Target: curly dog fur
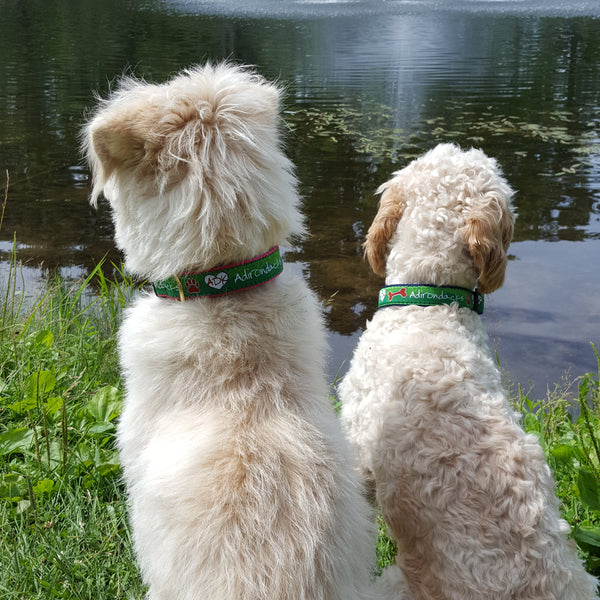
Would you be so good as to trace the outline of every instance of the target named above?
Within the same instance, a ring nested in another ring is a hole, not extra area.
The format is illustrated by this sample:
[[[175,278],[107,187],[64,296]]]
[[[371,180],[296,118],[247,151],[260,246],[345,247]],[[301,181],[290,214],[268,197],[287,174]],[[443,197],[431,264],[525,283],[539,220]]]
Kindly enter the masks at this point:
[[[568,524],[561,519],[552,476],[536,437],[524,434],[508,402],[482,322],[473,310],[455,305],[385,307],[375,314],[357,346],[349,372],[339,387],[343,420],[366,476],[375,481],[377,501],[399,549],[397,560],[416,600],[588,600],[596,597],[596,580],[585,572],[568,533]],[[495,161],[478,150],[463,151],[451,144],[442,144],[401,170],[380,188],[381,204],[365,241],[366,256],[375,272],[386,277],[386,284],[428,284],[438,286],[457,286],[489,293],[502,286],[507,260],[506,252],[513,234],[513,217],[509,208],[512,192]]]
[[[279,277],[261,286],[225,295],[181,301],[144,294],[127,310],[120,333],[120,357],[126,385],[125,407],[118,428],[118,441],[129,499],[133,539],[150,600],[337,600],[402,597],[401,571],[396,567],[384,578],[387,586],[375,588],[372,575],[376,531],[372,513],[363,496],[338,419],[333,413],[323,369],[324,335],[319,304],[304,282],[285,270]],[[281,149],[278,119],[280,89],[246,68],[222,64],[193,68],[158,86],[127,78],[98,109],[84,130],[85,146],[93,174],[93,203],[103,192],[111,206],[118,245],[124,252],[128,270],[152,281],[191,271],[203,271],[250,259],[304,232],[293,167]]]

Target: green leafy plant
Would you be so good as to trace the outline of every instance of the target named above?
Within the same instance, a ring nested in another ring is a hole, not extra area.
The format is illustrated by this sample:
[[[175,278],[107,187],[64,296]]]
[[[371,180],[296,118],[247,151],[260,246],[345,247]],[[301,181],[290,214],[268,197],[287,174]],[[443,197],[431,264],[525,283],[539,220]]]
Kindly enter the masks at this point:
[[[597,574],[600,570],[600,356],[596,348],[592,343],[598,365],[598,373],[586,373],[577,381],[577,399],[569,400],[566,392],[550,395],[546,402],[533,402],[520,391],[519,405],[524,415],[523,422],[525,430],[538,436],[554,474],[564,517],[571,523],[573,537],[586,561],[588,569]]]

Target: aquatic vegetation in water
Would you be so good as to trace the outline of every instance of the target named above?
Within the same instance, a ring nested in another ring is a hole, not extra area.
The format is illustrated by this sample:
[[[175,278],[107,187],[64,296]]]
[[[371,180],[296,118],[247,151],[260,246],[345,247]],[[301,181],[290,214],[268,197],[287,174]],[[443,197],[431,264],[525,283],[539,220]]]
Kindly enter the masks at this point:
[[[365,102],[358,108],[350,108],[344,105],[321,107],[296,108],[285,115],[292,131],[299,131],[303,140],[320,140],[325,151],[328,145],[351,144],[356,153],[368,156],[377,164],[387,159],[393,163],[406,163],[436,143],[454,141],[463,145],[484,146],[494,138],[507,138],[515,156],[525,157],[539,153],[539,144],[546,144],[567,148],[573,159],[558,170],[544,169],[543,163],[538,174],[557,176],[576,173],[592,166],[600,154],[600,139],[597,134],[600,119],[592,119],[581,124],[581,114],[564,110],[549,112],[543,115],[544,123],[525,119],[526,115],[500,114],[491,106],[482,107],[474,104],[453,101],[445,103],[443,113],[430,118],[426,116],[410,131],[394,127],[395,111],[389,107],[375,102]],[[541,113],[534,113],[539,121]]]

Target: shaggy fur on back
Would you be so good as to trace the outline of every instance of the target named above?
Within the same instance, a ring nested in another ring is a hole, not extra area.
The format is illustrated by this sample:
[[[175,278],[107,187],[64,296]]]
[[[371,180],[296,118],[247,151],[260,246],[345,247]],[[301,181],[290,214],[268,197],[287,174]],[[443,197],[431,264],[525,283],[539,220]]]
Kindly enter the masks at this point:
[[[381,308],[374,316],[357,346],[350,369],[339,388],[344,423],[366,476],[375,481],[378,504],[398,546],[397,564],[402,568],[416,600],[589,600],[596,597],[596,581],[585,572],[568,537],[569,527],[560,517],[553,480],[536,437],[524,433],[508,402],[480,317],[470,309],[450,305],[425,307],[411,306]],[[513,218],[508,206],[512,194],[495,161],[478,150],[463,151],[453,145],[443,143],[399,172],[379,189],[383,197],[365,243],[366,255],[374,271],[386,277],[386,284],[421,284],[458,286],[490,293],[503,284],[507,250],[513,233]]]
[[[216,297],[180,301],[143,294],[127,311],[120,334],[120,357],[126,385],[125,405],[118,428],[118,441],[130,503],[130,514],[136,551],[150,600],[337,600],[402,597],[401,571],[394,567],[376,591],[372,579],[375,532],[371,511],[364,501],[338,420],[333,413],[323,370],[324,335],[318,303],[304,282],[286,271],[261,287]],[[103,193],[112,207],[118,247],[123,249],[128,270],[152,281],[188,271],[203,271],[252,258],[304,231],[292,166],[281,149],[278,131],[279,89],[249,70],[226,64],[191,69],[158,86],[127,79],[99,108],[85,129],[85,145],[93,173],[93,202]]]

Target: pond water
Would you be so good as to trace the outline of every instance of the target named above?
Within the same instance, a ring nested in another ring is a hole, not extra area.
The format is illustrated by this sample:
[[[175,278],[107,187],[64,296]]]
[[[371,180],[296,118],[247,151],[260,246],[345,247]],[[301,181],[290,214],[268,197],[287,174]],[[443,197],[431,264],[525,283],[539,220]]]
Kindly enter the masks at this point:
[[[538,397],[569,370],[574,377],[596,367],[590,341],[600,345],[600,136],[600,5],[599,1],[385,0],[309,1],[235,0],[68,0],[0,0],[0,192],[5,188],[5,169],[9,174],[8,200],[0,234],[0,259],[5,268],[14,236],[29,290],[39,286],[45,269],[56,269],[73,278],[86,273],[105,254],[117,262],[120,257],[113,245],[110,217],[104,204],[97,212],[88,206],[88,174],[79,155],[78,132],[95,93],[105,94],[112,80],[126,71],[157,82],[194,63],[225,58],[256,66],[266,77],[283,81],[287,90],[284,115],[289,127],[287,150],[297,167],[311,237],[286,251],[286,262],[304,276],[323,301],[332,350],[328,368],[331,378],[349,357],[366,321],[374,311],[381,280],[370,273],[361,256],[360,245],[376,210],[375,188],[410,160],[443,140],[477,146],[498,159],[517,194],[513,208],[518,216],[505,287],[489,297],[484,319],[502,365],[511,382],[534,386]]]

